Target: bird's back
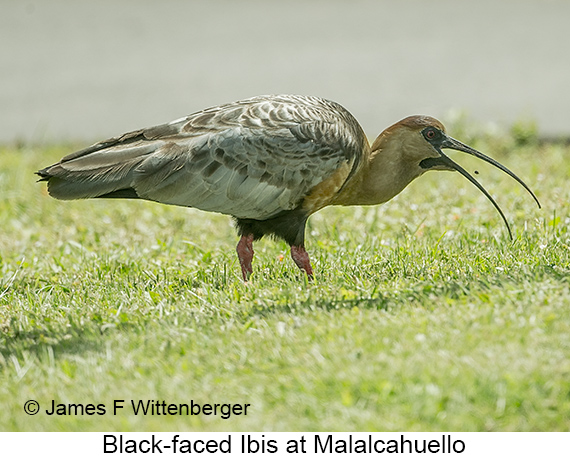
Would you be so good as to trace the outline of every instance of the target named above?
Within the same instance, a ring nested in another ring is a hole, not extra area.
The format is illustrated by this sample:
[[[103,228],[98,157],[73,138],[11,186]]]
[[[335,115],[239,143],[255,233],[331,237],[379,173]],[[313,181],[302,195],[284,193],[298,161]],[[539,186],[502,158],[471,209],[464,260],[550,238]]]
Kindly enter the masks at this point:
[[[128,133],[99,143],[65,157],[58,163],[37,172],[47,182],[50,195],[62,199],[109,197],[141,198],[171,204],[230,214],[238,218],[265,219],[299,207],[315,188],[343,169],[347,170],[340,181],[341,186],[357,168],[369,144],[360,125],[346,109],[334,102],[315,97],[287,95],[257,97],[206,109],[169,123]]]

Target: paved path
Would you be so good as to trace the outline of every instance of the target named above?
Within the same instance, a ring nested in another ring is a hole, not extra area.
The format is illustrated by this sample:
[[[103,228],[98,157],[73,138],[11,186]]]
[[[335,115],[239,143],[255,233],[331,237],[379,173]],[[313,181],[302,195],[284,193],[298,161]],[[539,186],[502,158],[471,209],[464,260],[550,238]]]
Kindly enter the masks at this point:
[[[543,135],[570,134],[570,2],[562,0],[481,0],[474,2],[409,0],[363,1],[292,0],[285,2],[220,0],[209,2],[178,0],[159,2],[148,0],[52,0],[48,1],[4,0],[0,6],[0,142],[17,141],[96,140],[133,129],[171,120],[204,107],[264,93],[296,93],[320,95],[341,102],[359,118],[370,137],[407,114],[424,113],[448,119],[452,110],[464,110],[476,121],[507,124],[522,116],[536,119]]]

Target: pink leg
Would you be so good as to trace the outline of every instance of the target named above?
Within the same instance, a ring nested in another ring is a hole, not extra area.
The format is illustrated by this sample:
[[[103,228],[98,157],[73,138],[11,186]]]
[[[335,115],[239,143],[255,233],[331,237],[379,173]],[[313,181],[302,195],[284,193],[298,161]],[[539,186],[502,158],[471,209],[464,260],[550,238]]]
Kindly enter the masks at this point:
[[[313,280],[313,272],[310,261],[309,255],[303,246],[291,246],[291,256],[296,264],[300,269],[305,271],[307,275],[309,280]]]
[[[253,235],[243,235],[237,245],[236,250],[240,264],[244,281],[247,282],[252,272],[252,260],[254,255],[253,244]]]

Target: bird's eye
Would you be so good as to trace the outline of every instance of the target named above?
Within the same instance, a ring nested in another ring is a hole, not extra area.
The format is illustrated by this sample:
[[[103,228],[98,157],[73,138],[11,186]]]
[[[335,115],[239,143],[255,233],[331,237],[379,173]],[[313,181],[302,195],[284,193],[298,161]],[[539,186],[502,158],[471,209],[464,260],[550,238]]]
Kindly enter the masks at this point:
[[[437,140],[442,138],[441,137],[442,132],[438,129],[434,127],[427,127],[421,132],[426,140],[430,142],[439,141]]]

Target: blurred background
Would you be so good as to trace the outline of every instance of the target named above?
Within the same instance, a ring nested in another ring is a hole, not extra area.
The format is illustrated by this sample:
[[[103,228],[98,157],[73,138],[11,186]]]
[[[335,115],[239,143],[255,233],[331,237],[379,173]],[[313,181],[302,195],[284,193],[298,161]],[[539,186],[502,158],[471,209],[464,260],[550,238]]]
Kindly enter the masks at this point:
[[[570,2],[562,0],[480,0],[476,2],[452,1],[290,0],[286,2],[251,0],[230,1],[70,0],[0,0],[0,143],[17,142],[95,141],[138,128],[166,122],[209,106],[262,94],[289,93],[317,95],[340,102],[358,118],[371,138],[396,121],[410,114],[430,114],[447,121],[464,112],[473,122],[491,126],[507,126],[522,118],[536,121],[541,136],[570,136]]]

